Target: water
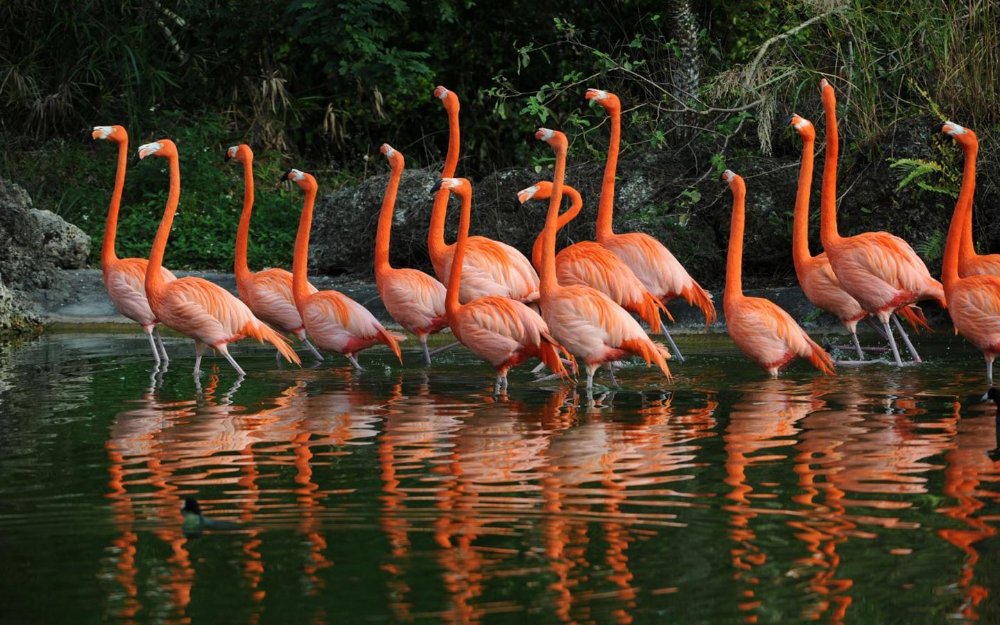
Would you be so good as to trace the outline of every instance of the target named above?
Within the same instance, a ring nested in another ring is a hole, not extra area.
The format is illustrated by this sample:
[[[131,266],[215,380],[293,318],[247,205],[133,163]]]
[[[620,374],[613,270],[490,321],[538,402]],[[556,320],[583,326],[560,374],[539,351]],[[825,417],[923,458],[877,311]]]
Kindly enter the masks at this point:
[[[460,349],[443,354],[431,370],[393,365],[384,351],[363,356],[367,371],[357,375],[335,357],[333,368],[276,370],[270,352],[243,345],[234,350],[249,375],[239,386],[225,363],[212,358],[198,389],[190,373],[194,357],[187,342],[169,341],[174,360],[165,375],[151,377],[145,338],[136,335],[56,334],[0,350],[0,623],[734,623],[1000,623],[1000,476],[988,453],[995,447],[994,406],[973,399],[984,392],[982,359],[959,339],[939,334],[920,343],[929,362],[919,367],[868,366],[825,379],[800,363],[775,382],[742,358],[723,337],[682,337],[689,363],[675,366],[672,385],[638,366],[620,372],[623,389],[587,398],[557,384],[535,386],[524,369],[512,374],[509,395],[493,399],[491,371]],[[179,509],[185,496],[198,497],[209,517],[241,523],[238,529],[185,535]]]

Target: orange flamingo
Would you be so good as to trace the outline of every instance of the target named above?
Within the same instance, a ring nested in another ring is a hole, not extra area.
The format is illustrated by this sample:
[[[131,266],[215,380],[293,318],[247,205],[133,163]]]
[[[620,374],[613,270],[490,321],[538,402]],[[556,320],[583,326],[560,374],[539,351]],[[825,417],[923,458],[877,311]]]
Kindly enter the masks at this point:
[[[305,197],[296,239],[293,263],[293,296],[308,333],[321,349],[344,354],[357,370],[363,370],[355,354],[378,343],[387,344],[402,364],[399,341],[406,338],[388,332],[368,310],[354,300],[335,290],[326,290],[313,293],[309,291],[307,273],[309,238],[318,185],[313,175],[291,168],[281,178],[281,182],[288,180],[295,182],[304,192]]]
[[[302,319],[296,307],[292,293],[292,274],[285,269],[273,268],[254,273],[250,271],[248,264],[248,244],[249,228],[254,201],[253,152],[247,144],[241,144],[227,148],[225,160],[235,159],[244,166],[244,203],[237,232],[235,256],[235,273],[237,288],[240,298],[257,317],[280,331],[290,333],[300,340],[320,361],[323,357],[308,340]],[[315,293],[317,289],[309,283],[307,287],[310,293]]]
[[[803,152],[793,217],[793,262],[800,285],[807,298],[816,306],[836,316],[850,333],[859,361],[865,358],[857,336],[857,322],[869,316],[857,301],[843,289],[834,273],[826,254],[811,255],[808,238],[809,218],[809,203],[814,160],[815,128],[809,120],[794,114],[788,119],[803,140]]]
[[[169,358],[156,325],[158,321],[150,308],[146,295],[144,284],[148,261],[140,258],[117,258],[115,251],[116,230],[127,165],[128,137],[126,129],[119,125],[109,126],[94,126],[91,137],[96,140],[108,140],[118,144],[118,158],[115,182],[107,217],[101,256],[103,280],[110,299],[121,314],[141,325],[148,338],[157,367],[163,362],[168,362]],[[170,271],[161,267],[160,272],[165,283],[177,279]]]
[[[201,359],[206,344],[221,353],[241,377],[246,374],[229,353],[227,344],[249,337],[269,342],[289,361],[300,365],[300,360],[286,339],[255,317],[247,306],[223,288],[202,278],[186,277],[166,282],[161,271],[163,257],[180,196],[180,175],[178,154],[175,143],[168,138],[142,145],[138,150],[138,159],[144,159],[151,155],[167,159],[169,168],[169,190],[165,210],[154,240],[144,281],[146,294],[153,313],[166,326],[190,337],[195,341],[196,356],[194,370],[196,377],[200,372]]]
[[[722,177],[729,185],[733,195],[733,204],[724,296],[724,308],[727,331],[734,342],[745,354],[776,378],[780,369],[796,357],[806,358],[818,369],[829,376],[834,374],[833,362],[829,355],[809,337],[788,313],[770,301],[762,298],[748,297],[743,294],[741,277],[745,212],[745,186],[743,178],[726,169]]]
[[[559,354],[561,347],[552,336],[546,323],[540,315],[522,302],[498,296],[485,296],[463,304],[460,300],[460,288],[464,275],[464,259],[469,238],[468,233],[471,216],[472,187],[467,179],[443,178],[433,187],[432,192],[454,192],[461,199],[461,211],[455,252],[456,270],[449,276],[446,304],[448,322],[456,338],[476,355],[493,366],[497,373],[495,388],[497,395],[508,387],[508,370],[532,357],[538,357],[557,375],[568,377]]]
[[[848,237],[841,237],[837,230],[836,210],[836,175],[839,146],[836,117],[836,98],[832,87],[824,78],[820,84],[827,125],[826,132],[826,150],[821,199],[821,240],[832,267],[843,288],[860,303],[863,309],[881,321],[897,366],[903,365],[888,321],[892,318],[914,360],[921,363],[920,358],[897,318],[892,316],[893,312],[925,299],[935,299],[945,308],[945,294],[941,283],[931,277],[926,266],[909,244],[900,238],[886,232],[868,232]]]
[[[468,240],[463,269],[460,297],[463,304],[488,295],[500,296],[527,303],[538,300],[539,279],[527,258],[512,246],[480,236],[471,236]],[[444,239],[445,219],[449,194],[443,189],[435,196],[428,236],[428,249],[435,272],[442,283],[448,283],[455,253],[455,244],[447,244]],[[433,94],[441,100],[448,115],[449,125],[449,144],[441,178],[454,178],[457,166],[460,143],[459,118],[459,100],[454,92],[438,85]]]
[[[596,238],[599,243],[616,254],[628,265],[649,291],[666,304],[678,296],[682,297],[691,305],[701,309],[708,325],[714,322],[717,316],[712,296],[697,283],[664,245],[653,237],[643,233],[614,233],[612,229],[616,171],[620,144],[620,126],[621,104],[616,94],[589,88],[584,96],[587,100],[596,102],[608,112],[611,127],[608,155],[604,172],[596,226]],[[678,360],[684,362],[683,357],[668,332],[665,333]]]
[[[663,347],[652,342],[635,319],[605,294],[588,286],[578,285],[561,285],[557,279],[555,240],[564,180],[568,143],[564,133],[541,127],[534,136],[552,146],[556,158],[549,207],[543,232],[541,297],[540,302],[543,317],[548,324],[557,340],[573,354],[584,360],[587,372],[587,390],[592,392],[594,371],[604,364],[612,382],[616,384],[610,363],[630,355],[640,356],[649,364],[655,363],[669,380],[672,376],[666,362],[669,354]]]
[[[431,356],[427,346],[427,336],[440,331],[448,325],[445,307],[446,289],[440,282],[420,270],[408,268],[392,268],[389,258],[389,248],[392,223],[398,188],[405,165],[404,155],[387,144],[382,144],[381,151],[387,158],[391,167],[391,175],[381,209],[378,225],[375,255],[375,272],[377,288],[387,311],[402,327],[416,335],[422,346],[426,365],[431,365]]]
[[[982,352],[986,362],[987,381],[993,386],[993,361],[1000,352],[1000,277],[982,274],[960,277],[959,272],[962,257],[970,251],[962,244],[963,232],[971,216],[978,142],[975,133],[971,130],[949,121],[940,126],[939,131],[950,136],[959,144],[965,155],[962,186],[949,229],[942,267],[942,278],[952,320],[956,330]]]
[[[594,241],[583,241],[563,248],[556,256],[557,279],[560,284],[589,286],[607,295],[626,310],[635,313],[649,325],[652,332],[658,333],[662,331],[660,310],[672,321],[672,317],[662,302],[650,293],[627,265],[612,252]],[[583,203],[579,191],[565,184],[563,190],[571,199],[571,207],[559,216],[556,231],[560,230],[579,214]],[[545,200],[550,198],[553,185],[548,181],[541,181],[517,193],[522,204],[531,199]],[[532,252],[532,265],[541,272],[544,231],[536,238]]]
[[[970,151],[964,147],[966,170],[972,173],[963,174],[962,184],[964,190],[966,183],[968,187],[963,196],[970,205],[968,212],[968,217],[962,230],[961,246],[959,254],[958,275],[962,278],[978,275],[989,275],[1000,276],[1000,254],[989,254],[981,255],[976,253],[973,238],[973,211],[972,207],[975,191],[975,170],[978,147],[978,142],[974,140],[976,147]]]

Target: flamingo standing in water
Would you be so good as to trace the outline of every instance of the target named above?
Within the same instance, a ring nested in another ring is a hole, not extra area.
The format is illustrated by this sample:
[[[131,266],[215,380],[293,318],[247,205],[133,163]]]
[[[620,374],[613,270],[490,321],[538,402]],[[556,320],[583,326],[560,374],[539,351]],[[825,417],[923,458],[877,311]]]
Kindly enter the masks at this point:
[[[252,273],[248,265],[248,244],[249,228],[254,201],[253,152],[247,144],[241,144],[227,148],[225,160],[235,159],[244,166],[244,203],[237,231],[235,255],[235,273],[237,288],[240,298],[257,317],[280,331],[290,333],[300,340],[320,361],[324,358],[308,340],[302,319],[296,307],[292,293],[292,274],[285,269],[273,268]],[[310,293],[315,293],[317,289],[308,283],[307,288]]]
[[[289,169],[281,178],[281,182],[288,180],[295,182],[303,191],[305,196],[296,239],[293,263],[293,282],[292,289],[295,302],[309,335],[320,349],[342,353],[358,371],[363,369],[354,354],[378,343],[387,344],[402,364],[399,341],[406,338],[387,331],[369,311],[354,300],[335,290],[310,292],[307,275],[308,267],[308,251],[313,211],[318,188],[317,180],[311,175],[296,169]]]
[[[992,372],[994,359],[1000,352],[1000,277],[988,274],[976,274],[961,278],[959,270],[964,256],[967,261],[970,251],[963,240],[966,226],[971,222],[978,141],[973,131],[949,121],[940,126],[939,131],[952,137],[965,154],[962,185],[950,225],[943,259],[942,278],[952,320],[956,330],[983,353],[986,363],[986,374],[989,385],[993,384]]]
[[[662,302],[652,295],[624,262],[611,251],[592,241],[582,241],[563,248],[556,256],[556,267],[557,279],[560,284],[589,286],[605,294],[626,310],[635,313],[649,325],[652,332],[658,333],[662,331],[660,313],[664,312],[671,321],[672,317]],[[571,200],[571,208],[559,215],[556,231],[560,230],[579,214],[583,203],[579,191],[568,185],[563,185],[564,192]],[[547,200],[551,197],[553,185],[550,181],[541,181],[517,193],[522,204],[531,199]],[[532,251],[532,263],[539,273],[542,269],[543,230],[536,239]]]
[[[920,358],[897,318],[892,316],[893,312],[925,299],[936,299],[945,308],[945,294],[941,283],[931,277],[926,266],[912,248],[902,239],[886,232],[868,232],[843,238],[838,233],[836,217],[836,175],[839,146],[836,117],[836,98],[832,87],[824,78],[820,84],[827,125],[826,132],[826,149],[821,197],[821,240],[832,267],[842,287],[857,300],[864,310],[881,321],[897,366],[903,365],[888,321],[892,318],[914,360],[920,363]]]
[[[148,338],[156,365],[169,360],[166,350],[156,325],[158,321],[151,309],[147,299],[144,284],[148,261],[141,258],[118,258],[115,251],[115,244],[118,218],[127,166],[128,138],[126,129],[119,125],[107,126],[94,126],[91,137],[96,140],[108,140],[118,145],[118,158],[115,182],[108,211],[101,255],[103,280],[110,299],[121,314],[141,325]],[[177,279],[170,271],[161,266],[160,271],[164,283]]]
[[[743,295],[741,278],[745,211],[745,185],[743,179],[728,169],[723,175],[733,194],[733,203],[730,238],[728,248],[724,302],[724,309],[727,331],[734,342],[745,354],[776,378],[780,369],[796,357],[806,358],[818,369],[828,375],[834,375],[834,366],[831,357],[809,337],[788,313],[767,299]]]
[[[508,387],[508,370],[533,357],[538,357],[557,375],[568,377],[560,356],[561,347],[552,336],[546,323],[540,315],[522,302],[498,296],[486,296],[461,304],[460,285],[464,278],[464,259],[469,238],[468,234],[471,216],[472,187],[467,179],[443,178],[433,187],[432,192],[454,192],[461,199],[461,211],[455,252],[456,270],[450,274],[447,288],[446,307],[448,322],[456,338],[477,356],[492,365],[497,373],[495,393],[499,393]]]
[[[1000,254],[987,254],[981,255],[976,253],[973,238],[973,211],[972,206],[975,189],[975,171],[978,148],[978,141],[968,128],[966,133],[959,133],[953,136],[972,134],[971,143],[968,136],[961,141],[957,141],[965,152],[965,171],[970,173],[963,173],[962,187],[965,192],[962,196],[970,205],[968,209],[968,216],[962,229],[961,244],[958,262],[958,271],[959,277],[964,278],[976,275],[989,275],[1000,276]],[[952,124],[956,129],[962,127]]]
[[[547,142],[554,150],[556,159],[549,207],[543,232],[541,293],[540,304],[543,317],[551,329],[555,338],[573,354],[584,360],[587,372],[587,391],[592,391],[594,374],[597,368],[604,364],[613,384],[616,384],[610,363],[630,355],[640,356],[649,364],[655,363],[667,378],[672,379],[665,359],[670,355],[663,347],[652,342],[637,321],[604,293],[588,286],[578,285],[561,285],[557,278],[555,241],[564,180],[568,143],[564,133],[541,127],[536,134],[537,139]]]
[[[154,240],[144,281],[146,294],[152,311],[159,320],[167,326],[195,340],[196,356],[194,370],[196,377],[200,372],[201,359],[206,344],[221,353],[241,377],[246,374],[228,352],[228,344],[249,337],[272,343],[287,360],[300,365],[300,360],[286,339],[257,318],[245,304],[221,287],[202,278],[188,277],[167,281],[161,271],[163,257],[180,196],[180,175],[178,154],[175,143],[168,139],[142,145],[138,150],[139,160],[152,155],[167,159],[169,170],[169,191],[164,214]]]
[[[809,120],[794,114],[788,119],[803,140],[803,151],[794,210],[793,227],[793,262],[800,285],[807,298],[816,306],[836,316],[850,333],[859,361],[865,357],[857,336],[857,323],[869,315],[858,302],[843,289],[834,273],[826,254],[811,255],[808,238],[809,220],[809,203],[812,180],[814,156],[815,128]]]
[[[427,346],[427,335],[438,332],[449,326],[445,307],[446,289],[440,282],[420,270],[408,268],[393,268],[390,263],[389,252],[392,221],[399,184],[405,165],[404,155],[387,144],[382,144],[381,150],[391,165],[391,174],[381,209],[377,231],[375,255],[375,274],[378,291],[387,311],[402,327],[416,335],[421,344],[426,364],[431,365],[431,356]]]
[[[488,295],[496,295],[527,303],[538,300],[539,279],[527,258],[512,246],[480,236],[471,236],[468,240],[464,262],[460,296],[462,302],[466,303]],[[435,272],[442,283],[448,283],[455,253],[455,244],[448,245],[443,238],[449,193],[445,190],[440,190],[435,197],[428,236],[428,250]],[[449,125],[449,144],[441,178],[451,178],[455,176],[460,149],[459,106],[458,95],[439,85],[433,95],[441,100],[448,115]]]
[[[650,292],[666,304],[676,297],[683,297],[690,305],[699,307],[705,316],[706,325],[713,323],[717,317],[711,295],[700,286],[661,242],[644,233],[614,233],[612,229],[616,171],[620,144],[620,125],[621,105],[619,99],[615,94],[595,89],[588,89],[584,97],[603,106],[609,115],[611,127],[608,155],[603,178],[596,227],[596,238],[599,243],[613,252],[627,264]],[[680,363],[685,360],[666,329],[664,333]]]

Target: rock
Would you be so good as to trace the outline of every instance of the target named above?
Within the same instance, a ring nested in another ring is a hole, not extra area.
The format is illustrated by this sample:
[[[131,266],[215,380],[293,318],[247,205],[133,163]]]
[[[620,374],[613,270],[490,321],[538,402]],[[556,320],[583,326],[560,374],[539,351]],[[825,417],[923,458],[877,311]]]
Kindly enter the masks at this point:
[[[41,326],[38,319],[33,315],[24,311],[18,304],[14,294],[0,281],[0,339],[13,335],[38,332]]]
[[[57,269],[72,269],[86,266],[90,248],[90,237],[81,230],[49,211],[34,209],[29,195],[18,185],[0,179],[0,272],[7,286],[15,290],[24,291],[51,287]]]

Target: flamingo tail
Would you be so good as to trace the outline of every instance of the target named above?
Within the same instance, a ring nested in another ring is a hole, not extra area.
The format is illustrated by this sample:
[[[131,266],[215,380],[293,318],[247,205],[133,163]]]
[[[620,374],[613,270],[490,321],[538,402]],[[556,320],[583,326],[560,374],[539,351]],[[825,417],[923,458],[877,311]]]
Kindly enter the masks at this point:
[[[672,380],[672,375],[665,360],[670,357],[666,348],[644,337],[624,340],[619,347],[626,352],[642,357],[648,365],[655,363],[667,378],[668,380]]]
[[[402,365],[401,350],[399,344],[400,340],[405,340],[405,336],[390,332],[380,327],[378,331],[379,340],[390,348],[396,356],[400,363]]]
[[[651,333],[659,334],[662,330],[662,324],[660,314],[661,310],[666,314],[667,318],[673,321],[673,317],[661,301],[660,301],[647,291],[643,295],[641,300],[630,302],[624,307],[629,311],[635,313],[644,321],[649,325]]]
[[[692,281],[691,286],[684,288],[680,294],[690,305],[695,306],[702,310],[706,321],[706,328],[717,320],[717,313],[711,295],[697,283]]]
[[[913,305],[900,308],[895,311],[908,322],[917,334],[923,329],[929,331],[933,331],[928,324],[925,316],[920,308]]]
[[[258,321],[259,322],[249,322],[242,328],[239,334],[244,336],[251,337],[262,343],[267,342],[271,343],[286,360],[295,364],[302,365],[298,355],[292,348],[290,342],[284,335],[280,334],[267,325]]]
[[[835,370],[835,366],[831,356],[819,345],[810,339],[809,342],[810,352],[807,356],[812,365],[826,375],[836,375]]]
[[[565,379],[569,379],[569,374],[563,364],[560,352],[565,353],[573,364],[574,370],[576,366],[575,358],[558,343],[552,336],[547,333],[543,333],[541,342],[538,352],[538,356],[547,367],[554,373],[558,374]]]

